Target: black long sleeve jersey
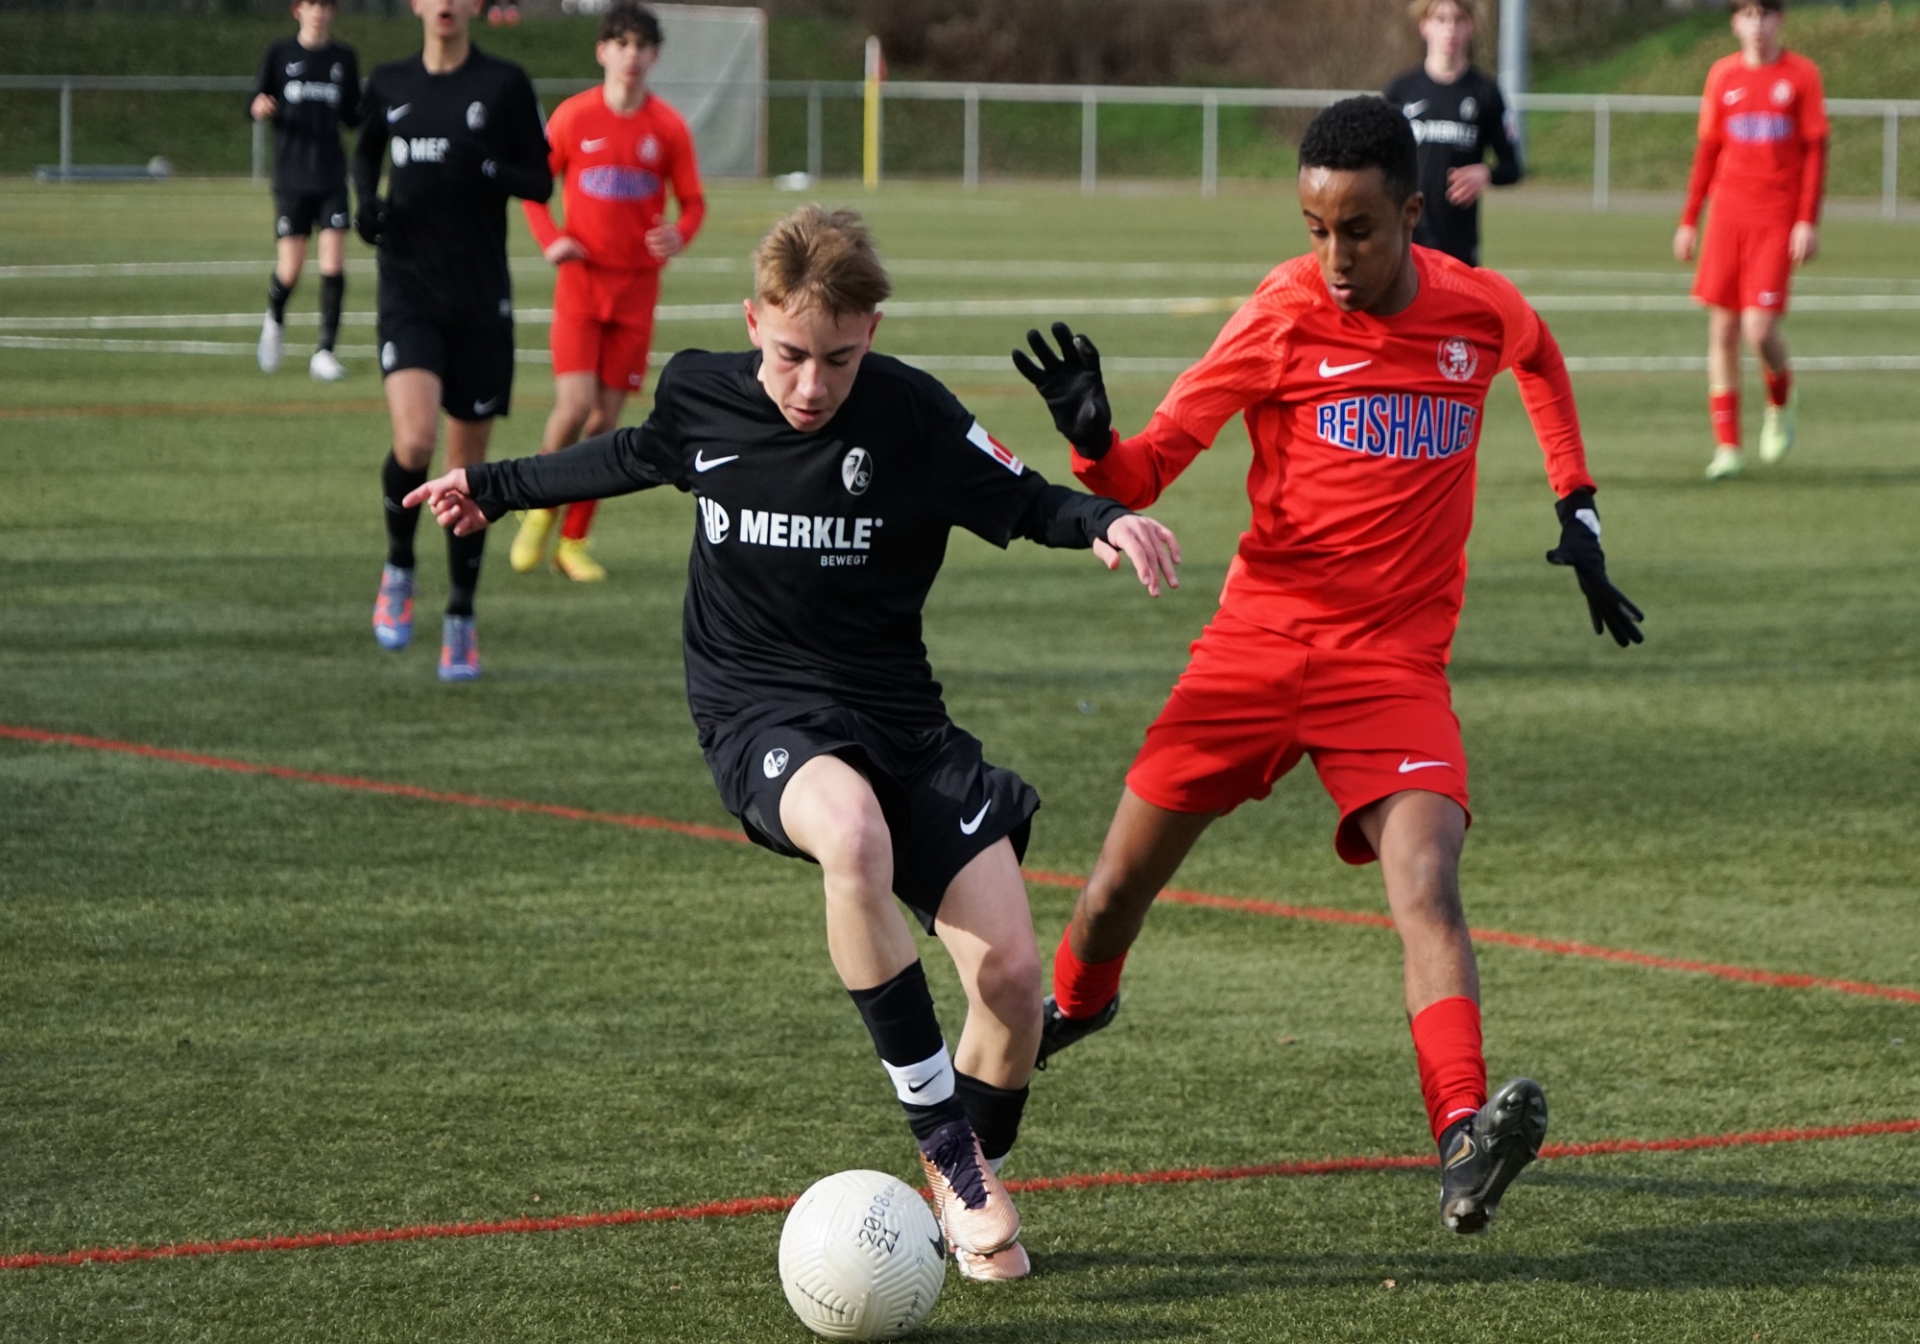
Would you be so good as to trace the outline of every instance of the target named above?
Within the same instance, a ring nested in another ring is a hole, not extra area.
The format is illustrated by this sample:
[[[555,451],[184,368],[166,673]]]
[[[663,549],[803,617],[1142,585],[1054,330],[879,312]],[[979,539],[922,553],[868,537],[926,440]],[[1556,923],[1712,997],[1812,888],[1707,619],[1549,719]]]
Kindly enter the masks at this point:
[[[906,733],[939,729],[948,718],[922,642],[922,609],[956,525],[1002,548],[1018,535],[1052,547],[1087,548],[1129,510],[1113,501],[1048,483],[990,436],[947,389],[930,376],[887,356],[868,354],[847,400],[827,426],[809,434],[790,427],[758,380],[759,354],[687,352],[676,355],[664,368],[649,419],[557,453],[468,467],[469,492],[487,516],[669,485],[695,495],[699,507],[684,608],[684,645],[689,701],[704,747],[720,727],[792,710],[845,704]]]
[[[1521,161],[1498,84],[1483,72],[1472,67],[1450,84],[1437,83],[1422,66],[1406,72],[1389,82],[1383,96],[1402,110],[1411,124],[1418,144],[1418,185],[1425,198],[1425,208],[1413,241],[1443,251],[1471,265],[1479,265],[1479,202],[1461,208],[1446,200],[1447,175],[1452,168],[1482,163],[1490,151],[1495,159],[1491,181],[1496,187],[1517,183],[1523,174]]]
[[[391,160],[386,221],[379,248],[381,307],[386,311],[395,301],[438,320],[510,311],[506,207],[510,195],[544,202],[553,191],[543,119],[530,79],[520,66],[473,48],[460,68],[430,75],[419,55],[376,67],[366,85],[361,132],[352,163],[355,191],[362,205],[377,194],[383,162]]]
[[[335,41],[315,50],[307,48],[291,35],[271,43],[263,55],[250,99],[263,93],[275,99],[273,187],[277,193],[316,194],[335,191],[346,182],[346,155],[341,144],[341,128],[360,126],[361,90],[355,49]]]

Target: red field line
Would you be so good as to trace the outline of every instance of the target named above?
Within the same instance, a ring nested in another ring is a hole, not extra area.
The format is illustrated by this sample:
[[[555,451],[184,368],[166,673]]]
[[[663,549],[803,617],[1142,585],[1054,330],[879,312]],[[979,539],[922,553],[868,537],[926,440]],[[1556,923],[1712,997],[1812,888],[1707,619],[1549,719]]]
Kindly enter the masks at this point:
[[[538,815],[745,844],[747,838],[737,830],[635,814],[614,814],[550,804],[434,790],[354,776],[334,775],[185,752],[135,743],[0,723],[0,738],[135,756],[239,774],[258,775],[349,790],[485,810]],[[1598,960],[1779,988],[1812,989],[1920,1005],[1920,990],[1658,955],[1478,927],[1469,931],[1476,942],[1511,946],[1550,955]],[[1159,899],[1178,904],[1285,919],[1391,929],[1392,919],[1380,914],[1169,889]],[[1087,880],[1082,875],[1027,868],[1026,879],[1040,885],[1077,888]]]
[[[739,1217],[784,1212],[796,1202],[797,1195],[752,1197],[690,1205],[550,1217],[406,1226],[227,1240],[93,1248],[0,1256],[0,1270],[17,1270],[396,1242],[564,1231],[652,1223]],[[1198,1167],[1155,1171],[1075,1174],[1008,1181],[1014,1192],[1070,1191],[1103,1187],[1162,1185],[1328,1176],[1432,1167],[1438,1164],[1434,1154],[1364,1156],[1231,1167]],[[1920,1132],[1920,1117],[1825,1127],[1789,1128],[1661,1139],[1620,1139],[1544,1146],[1542,1160],[1649,1152],[1666,1152],[1821,1141]]]

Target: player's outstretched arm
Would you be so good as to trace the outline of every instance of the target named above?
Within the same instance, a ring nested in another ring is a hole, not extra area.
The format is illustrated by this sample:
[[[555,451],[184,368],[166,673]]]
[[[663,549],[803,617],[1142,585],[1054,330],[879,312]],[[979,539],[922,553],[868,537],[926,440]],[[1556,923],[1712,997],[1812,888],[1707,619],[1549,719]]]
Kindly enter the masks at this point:
[[[409,493],[402,501],[403,507],[412,508],[427,505],[438,523],[458,536],[466,536],[485,528],[490,521],[470,495],[466,469],[457,468],[429,481]]]
[[[1105,540],[1095,539],[1092,552],[1110,571],[1118,568],[1122,555],[1132,562],[1137,576],[1151,598],[1160,596],[1163,582],[1167,589],[1178,589],[1177,567],[1181,559],[1179,543],[1173,531],[1156,520],[1138,514],[1129,514],[1109,524]]]
[[[1572,567],[1587,602],[1595,635],[1610,634],[1621,648],[1644,641],[1638,624],[1645,619],[1642,611],[1610,582],[1600,541],[1601,526],[1592,489],[1580,488],[1556,502],[1556,512],[1561,524],[1561,543],[1545,556],[1550,563]]]

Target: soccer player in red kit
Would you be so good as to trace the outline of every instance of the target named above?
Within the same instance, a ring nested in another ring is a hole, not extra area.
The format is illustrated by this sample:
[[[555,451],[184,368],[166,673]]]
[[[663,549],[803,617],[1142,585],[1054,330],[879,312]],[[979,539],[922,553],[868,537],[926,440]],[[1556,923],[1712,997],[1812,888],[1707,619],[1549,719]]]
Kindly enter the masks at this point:
[[[1796,417],[1788,350],[1778,326],[1786,311],[1792,269],[1815,258],[1830,131],[1819,70],[1813,62],[1780,46],[1784,0],[1732,0],[1731,25],[1741,50],[1715,63],[1708,75],[1701,108],[1697,149],[1686,204],[1672,244],[1677,261],[1691,261],[1700,242],[1697,225],[1702,206],[1711,196],[1712,206],[1692,294],[1709,313],[1709,403],[1716,447],[1705,475],[1712,481],[1743,471],[1739,409],[1739,345],[1743,334],[1762,362],[1768,402],[1758,448],[1763,462],[1781,461],[1794,445]]]
[[[603,15],[597,33],[595,56],[606,72],[602,87],[569,98],[556,109],[547,127],[552,173],[563,181],[564,227],[555,223],[547,204],[526,203],[527,220],[548,261],[558,269],[549,337],[557,397],[539,451],[549,453],[617,427],[624,399],[644,385],[661,269],[693,240],[704,218],[705,206],[692,138],[680,114],[646,87],[646,77],[660,55],[661,31],[655,14],[631,0],[620,0]],[[602,581],[607,572],[587,551],[587,539],[597,500],[568,505],[553,563],[557,571],[576,581]],[[521,573],[540,565],[558,510],[528,512],[510,552],[511,565]],[[669,183],[680,208],[676,222],[664,219]]]
[[[1306,754],[1340,809],[1335,851],[1353,865],[1378,859],[1404,954],[1405,990],[1426,1110],[1442,1156],[1442,1219],[1461,1233],[1484,1230],[1507,1185],[1537,1153],[1546,1131],[1547,1103],[1537,1083],[1516,1078],[1488,1100],[1475,958],[1459,897],[1456,867],[1469,820],[1466,764],[1445,670],[1463,596],[1481,422],[1488,386],[1498,371],[1513,368],[1557,496],[1562,541],[1547,559],[1574,567],[1596,631],[1638,643],[1640,612],[1608,582],[1573,393],[1554,337],[1508,280],[1411,242],[1421,210],[1414,136],[1404,116],[1380,97],[1338,102],[1312,120],[1300,145],[1299,196],[1314,252],[1279,266],[1229,322],[1205,357],[1177,380],[1142,435],[1124,440],[1114,431],[1093,345],[1056,323],[1061,355],[1030,332],[1039,365],[1016,352],[1015,361],[1046,399],[1085,485],[1137,509],[1154,502],[1235,413],[1244,415],[1255,456],[1248,481],[1253,512],[1216,612],[1133,764],[1117,814],[1054,959],[1055,994],[1046,1006],[1041,1059],[1113,1020],[1122,965],[1154,899],[1209,824],[1247,800],[1261,798]]]

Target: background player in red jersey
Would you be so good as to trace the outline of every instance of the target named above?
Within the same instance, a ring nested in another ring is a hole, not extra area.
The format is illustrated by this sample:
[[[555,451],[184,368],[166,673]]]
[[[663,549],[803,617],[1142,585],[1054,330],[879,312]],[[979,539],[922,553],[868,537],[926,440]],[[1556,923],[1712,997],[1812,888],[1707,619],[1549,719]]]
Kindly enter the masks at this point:
[[[1815,63],[1780,46],[1784,0],[1732,0],[1731,24],[1741,50],[1715,63],[1708,76],[1701,108],[1697,149],[1686,205],[1672,245],[1677,261],[1692,261],[1699,241],[1696,221],[1709,195],[1713,203],[1692,295],[1709,313],[1709,401],[1716,446],[1706,473],[1709,480],[1729,477],[1743,470],[1739,416],[1739,347],[1742,334],[1761,359],[1768,400],[1760,441],[1762,461],[1777,462],[1791,450],[1795,436],[1795,406],[1787,346],[1778,328],[1786,309],[1792,268],[1813,260],[1818,248],[1817,226],[1826,170],[1829,129],[1820,74]]]
[[[525,202],[526,217],[549,262],[558,268],[550,337],[557,398],[539,450],[547,454],[617,426],[625,397],[644,385],[661,269],[695,237],[706,212],[692,138],[679,113],[646,88],[646,78],[659,56],[662,38],[656,15],[641,5],[622,0],[602,16],[594,53],[605,71],[603,86],[563,101],[547,124],[551,171],[563,182],[565,225],[556,225],[546,202]],[[597,500],[570,504],[553,562],[558,571],[577,581],[601,581],[607,574],[585,549]],[[509,555],[514,570],[527,573],[539,566],[558,511],[544,508],[527,513]],[[664,219],[668,182],[680,206],[676,223]]]
[[[1572,390],[1554,338],[1509,281],[1411,242],[1421,211],[1414,136],[1403,115],[1379,97],[1339,102],[1313,119],[1300,146],[1299,196],[1314,252],[1278,267],[1226,326],[1205,358],[1178,379],[1142,435],[1123,441],[1114,431],[1093,345],[1056,324],[1061,356],[1030,332],[1041,365],[1015,354],[1074,448],[1074,472],[1091,488],[1138,510],[1155,500],[1235,413],[1243,413],[1254,448],[1252,514],[1216,613],[1137,757],[1099,859],[1055,956],[1055,995],[1046,1006],[1041,1058],[1106,1025],[1117,1010],[1120,969],[1154,899],[1211,822],[1273,785],[1306,754],[1341,810],[1334,848],[1350,864],[1378,860],[1404,953],[1405,995],[1429,1120],[1442,1154],[1442,1219],[1461,1233],[1483,1230],[1511,1179],[1536,1155],[1546,1132],[1546,1101],[1537,1083],[1517,1078],[1487,1100],[1476,962],[1460,900],[1456,870],[1469,819],[1466,764],[1444,669],[1463,596],[1481,417],[1491,378],[1511,366],[1545,455],[1563,533],[1549,560],[1575,568],[1596,630],[1636,643],[1641,613],[1608,582]]]

